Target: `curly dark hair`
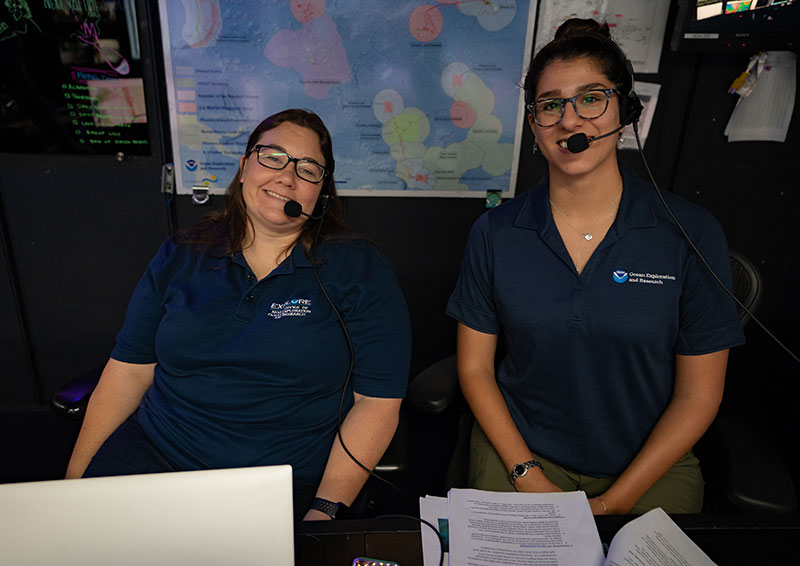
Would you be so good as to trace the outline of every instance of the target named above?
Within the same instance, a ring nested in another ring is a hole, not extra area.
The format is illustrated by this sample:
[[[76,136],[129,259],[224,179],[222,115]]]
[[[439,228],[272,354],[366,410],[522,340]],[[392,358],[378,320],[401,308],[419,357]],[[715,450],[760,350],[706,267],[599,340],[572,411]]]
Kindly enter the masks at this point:
[[[584,57],[594,62],[602,73],[625,95],[633,90],[633,80],[627,66],[624,54],[611,37],[608,25],[592,19],[572,18],[561,24],[557,30],[554,39],[542,48],[531,60],[524,82],[526,104],[534,100],[539,81],[544,70],[550,63],[557,60],[567,61]]]
[[[293,245],[301,242],[308,256],[319,228],[319,242],[340,238],[351,238],[356,236],[345,216],[341,201],[337,194],[333,177],[335,166],[330,133],[319,116],[312,112],[300,109],[288,109],[267,117],[255,128],[249,137],[244,155],[249,155],[263,133],[287,122],[312,130],[318,135],[328,174],[323,182],[321,194],[328,194],[328,203],[324,219],[308,218]],[[176,242],[187,245],[190,249],[217,257],[223,257],[241,250],[251,227],[242,192],[241,165],[226,191],[222,208],[204,215],[192,226],[176,233],[174,237]],[[315,209],[314,217],[322,211]]]

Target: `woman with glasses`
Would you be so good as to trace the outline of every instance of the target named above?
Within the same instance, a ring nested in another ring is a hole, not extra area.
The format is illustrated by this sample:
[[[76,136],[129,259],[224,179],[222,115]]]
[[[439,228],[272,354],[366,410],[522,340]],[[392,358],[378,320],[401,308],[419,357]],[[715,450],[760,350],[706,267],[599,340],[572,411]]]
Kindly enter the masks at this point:
[[[626,60],[605,26],[591,20],[572,20],[562,23],[554,39],[532,59],[524,84],[530,124],[539,151],[547,160],[548,174],[536,187],[483,215],[472,228],[459,279],[448,304],[448,313],[458,320],[458,365],[461,388],[477,420],[471,438],[470,485],[480,489],[535,492],[584,490],[594,513],[640,513],[658,506],[671,513],[701,511],[704,481],[691,448],[713,420],[722,397],[728,349],[744,341],[734,305],[700,263],[658,199],[654,188],[617,163],[617,134],[638,108],[631,96],[633,79]],[[672,195],[665,195],[673,211],[718,274],[730,284],[728,249],[721,227],[709,213]]]
[[[334,162],[330,133],[317,115],[303,110],[288,110],[266,118],[252,133],[221,210],[208,215],[163,244],[136,288],[111,357],[93,394],[68,469],[67,478],[282,464],[293,465],[295,513],[298,518],[326,520],[354,501],[368,475],[344,450],[335,436],[340,413],[343,444],[369,470],[376,465],[395,432],[401,400],[405,395],[410,355],[410,329],[407,308],[390,264],[370,243],[354,234],[347,224],[333,183]]]

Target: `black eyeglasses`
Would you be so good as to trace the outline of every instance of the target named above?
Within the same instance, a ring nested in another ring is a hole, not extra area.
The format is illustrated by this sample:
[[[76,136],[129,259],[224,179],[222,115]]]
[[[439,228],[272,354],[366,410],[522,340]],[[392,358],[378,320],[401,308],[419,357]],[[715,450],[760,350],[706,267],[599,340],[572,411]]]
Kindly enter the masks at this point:
[[[292,161],[295,166],[295,173],[299,178],[312,183],[318,183],[322,181],[327,174],[327,168],[312,160],[304,158],[295,158],[278,148],[266,145],[255,145],[251,151],[256,153],[258,163],[263,166],[275,170],[282,170]]]
[[[611,88],[606,89],[591,89],[568,98],[548,98],[537,100],[527,105],[528,110],[532,113],[535,123],[542,127],[551,127],[559,123],[563,117],[567,103],[571,102],[577,115],[584,119],[596,119],[603,115],[607,109],[611,94],[620,94],[618,90]]]

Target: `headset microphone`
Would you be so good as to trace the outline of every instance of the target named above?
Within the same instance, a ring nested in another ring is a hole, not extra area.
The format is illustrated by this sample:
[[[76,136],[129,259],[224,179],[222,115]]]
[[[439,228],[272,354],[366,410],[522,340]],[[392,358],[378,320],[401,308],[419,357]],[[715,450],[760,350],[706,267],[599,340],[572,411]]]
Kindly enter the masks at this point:
[[[302,207],[298,201],[292,200],[288,200],[284,206],[284,213],[288,216],[293,218],[297,218],[303,214]],[[304,215],[309,216],[308,213]]]
[[[583,133],[577,133],[571,136],[567,140],[567,148],[572,153],[579,153],[587,149],[590,143],[597,140],[610,136],[618,132],[626,126],[622,125],[609,133],[608,133],[590,138]]]
[[[303,215],[310,219],[318,220],[322,218],[327,210],[327,206],[329,201],[328,195],[321,195],[320,199],[322,200],[322,212],[319,214],[309,214],[303,211],[300,203],[294,200],[287,200],[284,206],[284,213],[291,218],[297,218]]]

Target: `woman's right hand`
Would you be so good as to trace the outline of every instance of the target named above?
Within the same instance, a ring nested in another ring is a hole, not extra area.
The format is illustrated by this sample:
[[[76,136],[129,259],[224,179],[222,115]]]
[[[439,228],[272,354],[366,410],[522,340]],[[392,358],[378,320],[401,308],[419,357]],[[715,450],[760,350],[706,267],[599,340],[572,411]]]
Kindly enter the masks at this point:
[[[539,468],[532,468],[523,476],[516,479],[514,485],[517,492],[541,493],[552,492],[562,492],[563,490],[551,482]]]

